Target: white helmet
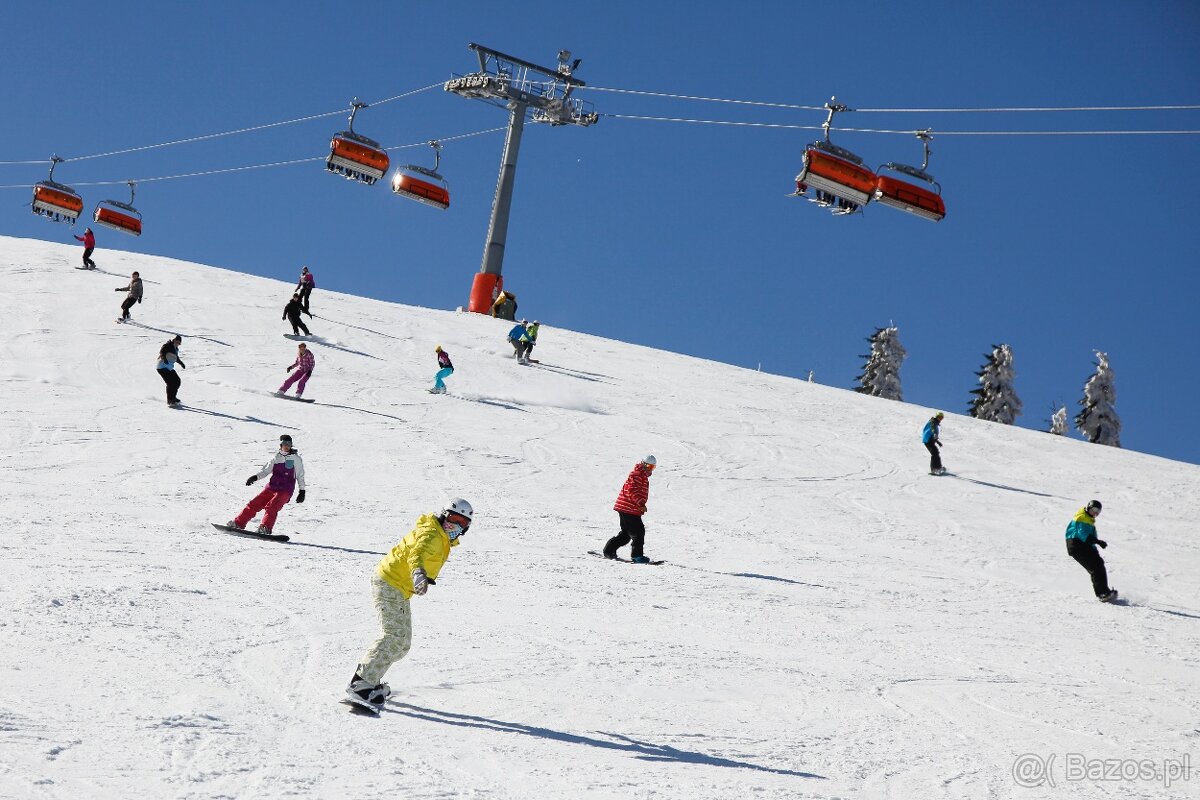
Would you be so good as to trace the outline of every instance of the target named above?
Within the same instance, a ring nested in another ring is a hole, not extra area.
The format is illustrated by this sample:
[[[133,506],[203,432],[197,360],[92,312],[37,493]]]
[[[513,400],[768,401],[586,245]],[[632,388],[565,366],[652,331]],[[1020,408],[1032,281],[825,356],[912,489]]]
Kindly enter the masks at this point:
[[[643,458],[641,463],[646,464],[652,466],[656,466],[657,462],[655,456],[651,455],[648,455],[644,458]]]
[[[464,517],[469,521],[473,519],[473,509],[471,505],[467,500],[460,498],[452,498],[443,510],[443,515],[452,512],[460,515]]]

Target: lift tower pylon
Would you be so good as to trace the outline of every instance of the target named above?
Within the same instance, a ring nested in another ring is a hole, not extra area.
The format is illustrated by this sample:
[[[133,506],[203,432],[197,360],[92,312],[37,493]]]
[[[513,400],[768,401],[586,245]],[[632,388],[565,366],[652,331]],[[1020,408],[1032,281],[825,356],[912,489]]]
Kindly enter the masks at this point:
[[[591,104],[570,96],[575,88],[585,86],[584,82],[572,76],[582,60],[571,60],[571,51],[559,50],[557,69],[546,68],[474,43],[469,43],[479,60],[479,71],[450,79],[444,85],[444,90],[468,98],[484,100],[509,109],[509,122],[480,271],[475,277],[470,295],[469,312],[488,313],[496,295],[502,288],[502,266],[519,150],[526,117],[535,123],[546,123],[552,126],[571,125],[586,127],[598,122],[598,114],[591,110]]]

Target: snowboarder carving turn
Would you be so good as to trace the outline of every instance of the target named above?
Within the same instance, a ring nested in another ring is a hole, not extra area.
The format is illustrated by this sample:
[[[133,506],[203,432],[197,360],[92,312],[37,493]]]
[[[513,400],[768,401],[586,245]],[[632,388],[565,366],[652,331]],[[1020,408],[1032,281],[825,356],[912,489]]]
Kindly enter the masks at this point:
[[[602,552],[606,558],[613,559],[617,558],[617,550],[627,544],[632,543],[630,560],[634,563],[651,563],[643,552],[645,529],[642,517],[646,512],[649,492],[649,479],[657,464],[656,459],[653,455],[648,455],[633,468],[621,490],[613,507],[619,514],[621,530],[619,534],[608,540]]]
[[[389,668],[407,654],[411,646],[411,618],[410,599],[415,595],[422,596],[434,584],[453,547],[457,546],[473,521],[473,507],[464,498],[453,498],[438,514],[428,513],[419,517],[413,530],[380,561],[371,580],[373,598],[383,632],[366,652],[346,690],[347,701],[377,714],[392,691],[382,680]]]
[[[305,499],[305,487],[304,466],[299,452],[293,449],[293,442],[289,434],[280,435],[279,450],[271,460],[257,473],[249,477],[245,482],[248,487],[261,478],[270,475],[270,480],[266,488],[251,500],[237,516],[228,523],[227,527],[245,531],[247,523],[261,511],[265,510],[262,522],[257,529],[258,534],[271,535],[278,513],[291,498],[297,486],[296,503],[303,503]]]
[[[437,394],[445,394],[448,390],[443,380],[453,374],[454,368],[448,353],[440,345],[436,345],[435,350],[439,367],[439,371],[435,375],[435,386],[428,391]]]
[[[1107,542],[1098,538],[1095,522],[1102,509],[1100,500],[1093,500],[1077,513],[1066,529],[1066,544],[1068,554],[1089,572],[1096,597],[1103,602],[1113,602],[1118,596],[1117,590],[1109,588],[1104,560],[1096,550],[1096,545],[1103,549],[1107,547]]]
[[[306,344],[300,343],[295,361],[284,370],[288,372],[294,371],[277,390],[277,394],[285,395],[292,384],[298,382],[296,393],[297,399],[302,396],[308,380],[312,375],[315,365],[315,355],[307,349]]]
[[[922,434],[922,442],[931,454],[930,469],[930,475],[944,475],[946,471],[942,464],[940,456],[940,425],[944,417],[944,413],[939,411],[934,414],[926,424]]]
[[[178,349],[182,343],[181,335],[177,335],[160,346],[159,359],[156,365],[156,370],[166,385],[166,394],[167,404],[172,407],[180,406],[181,402],[178,398],[177,394],[181,384],[181,379],[175,370],[176,364],[181,370],[187,367],[179,357]]]
[[[132,306],[137,303],[141,303],[143,295],[143,284],[138,271],[133,271],[128,286],[116,288],[114,291],[120,292],[124,291],[128,293],[121,305],[122,316],[116,321],[125,322],[131,318],[130,310]]]

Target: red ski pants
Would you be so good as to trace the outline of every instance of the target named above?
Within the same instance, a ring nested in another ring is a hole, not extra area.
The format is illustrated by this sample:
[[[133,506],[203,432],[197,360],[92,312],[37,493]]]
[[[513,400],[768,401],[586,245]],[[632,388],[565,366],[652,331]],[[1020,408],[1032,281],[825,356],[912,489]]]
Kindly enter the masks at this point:
[[[245,527],[249,521],[265,508],[262,525],[269,530],[273,529],[278,513],[290,499],[293,493],[271,489],[267,487],[250,501],[234,520],[235,524],[239,527]]]

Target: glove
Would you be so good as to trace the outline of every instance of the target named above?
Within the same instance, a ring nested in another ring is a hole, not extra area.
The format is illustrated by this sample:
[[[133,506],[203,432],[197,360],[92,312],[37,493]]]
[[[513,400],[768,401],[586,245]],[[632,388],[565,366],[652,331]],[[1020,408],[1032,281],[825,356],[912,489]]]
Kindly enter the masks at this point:
[[[641,508],[642,513],[644,514],[648,512],[647,506],[643,505]]]
[[[303,503],[305,499],[305,490],[301,489],[297,494],[296,503]]]
[[[126,289],[118,288],[117,288],[113,290],[115,291],[118,292],[124,291],[128,291]]]
[[[289,367],[285,367],[285,372],[289,372],[291,369],[290,365]]]
[[[142,303],[142,299],[140,296],[137,300],[137,303],[140,304]]]
[[[253,484],[257,481],[258,477],[257,475],[253,475],[246,479],[245,485],[249,486]]]
[[[412,572],[413,588],[414,593],[418,595],[424,595],[427,591],[429,581],[423,568],[419,567]]]
[[[186,365],[181,361],[177,361],[177,362],[181,369],[186,369]]]
[[[1107,548],[1107,543],[1103,540],[1097,540],[1096,544],[1103,549]]]

